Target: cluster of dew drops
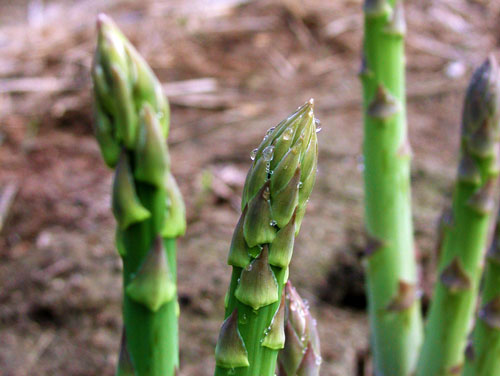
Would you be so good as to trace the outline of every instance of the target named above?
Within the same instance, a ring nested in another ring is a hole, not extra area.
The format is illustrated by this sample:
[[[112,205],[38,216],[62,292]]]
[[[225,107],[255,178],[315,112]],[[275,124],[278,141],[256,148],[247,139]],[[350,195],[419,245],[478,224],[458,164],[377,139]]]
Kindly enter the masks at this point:
[[[270,163],[274,156],[274,145],[269,145],[263,149],[262,153],[262,157],[266,164],[266,172],[270,175],[272,175],[274,171],[270,170]],[[283,139],[289,141],[292,137],[294,132],[294,128],[287,128],[284,132]],[[320,120],[314,116],[314,120],[316,133],[319,133],[322,129]],[[276,127],[274,126],[269,128],[261,143],[265,142],[269,138],[270,134],[274,131]],[[259,148],[254,148],[250,155],[250,160],[254,161],[258,152]],[[277,223],[275,220],[271,220],[270,225],[275,227]],[[302,188],[304,182],[298,182],[298,189]]]
[[[265,148],[262,153],[264,160],[268,162],[272,161],[274,150],[274,146],[270,145]],[[288,128],[283,135],[283,140],[290,140],[294,132],[293,128]],[[322,129],[321,122],[318,118],[315,117],[314,120],[316,132],[317,133],[321,132]],[[262,141],[265,142],[269,137],[276,127],[272,127],[268,129]],[[259,147],[252,150],[249,158],[253,161],[255,160]]]

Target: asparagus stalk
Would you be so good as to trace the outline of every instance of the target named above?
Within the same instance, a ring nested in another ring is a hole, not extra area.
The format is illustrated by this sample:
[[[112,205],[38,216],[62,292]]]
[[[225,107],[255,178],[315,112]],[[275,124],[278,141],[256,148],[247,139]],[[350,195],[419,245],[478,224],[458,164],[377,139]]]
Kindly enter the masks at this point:
[[[278,359],[279,365],[279,376],[319,376],[321,361],[319,337],[316,322],[310,314],[308,306],[302,299],[289,280],[285,286],[285,291],[280,308],[280,320],[285,319],[285,342],[284,347],[279,353]]]
[[[182,198],[170,169],[169,157],[166,142],[169,125],[169,108],[159,82],[147,64],[110,19],[101,14],[98,18],[98,42],[92,72],[94,86],[95,132],[104,160],[108,166],[115,169],[112,206],[117,223],[116,237],[117,249],[123,261],[123,307],[124,327],[119,361],[116,376],[173,376],[178,368],[178,310],[176,286],[176,239],[185,231],[185,218]]]
[[[478,313],[476,324],[473,334],[473,343],[466,349],[466,361],[463,376],[500,376],[500,223],[497,218],[496,230],[493,241],[487,255],[483,289],[481,297],[481,307]]]
[[[464,360],[464,351],[468,326],[473,314],[476,301],[482,261],[495,204],[493,197],[499,169],[498,159],[499,137],[499,92],[498,69],[496,61],[490,56],[474,73],[466,93],[462,117],[461,138],[461,156],[453,198],[452,211],[452,224],[445,229],[442,245],[441,257],[438,269],[439,276],[431,303],[425,338],[417,369],[417,376],[433,376],[459,373]]]
[[[278,352],[284,345],[284,334],[283,320],[280,320],[280,298],[288,276],[288,266],[292,255],[295,236],[298,232],[315,179],[317,162],[317,146],[316,123],[313,112],[313,101],[310,100],[289,117],[268,131],[261,144],[252,154],[253,164],[247,176],[242,199],[242,213],[234,233],[227,263],[234,268],[229,289],[227,294],[225,320],[222,326],[216,348],[216,376],[230,375],[243,376],[274,376]]]
[[[422,340],[422,322],[419,300],[417,296],[417,278],[411,213],[410,166],[411,152],[407,137],[405,85],[404,43],[405,25],[402,0],[365,0],[364,8],[365,22],[363,61],[360,75],[363,86],[364,110],[364,147],[365,215],[368,240],[367,251],[367,291],[375,368],[377,375],[394,376],[406,376],[412,374],[416,366],[417,356]]]

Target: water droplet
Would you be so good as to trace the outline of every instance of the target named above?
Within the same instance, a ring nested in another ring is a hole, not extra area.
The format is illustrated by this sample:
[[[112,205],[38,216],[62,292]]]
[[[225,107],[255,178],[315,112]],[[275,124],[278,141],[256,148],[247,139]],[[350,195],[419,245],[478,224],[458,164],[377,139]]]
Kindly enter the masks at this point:
[[[239,323],[243,324],[247,323],[248,319],[247,315],[245,312],[244,314],[239,316]]]
[[[277,225],[277,221],[275,220],[271,220],[270,222],[270,226],[276,226]]]
[[[266,170],[265,168],[266,173],[269,173],[270,171],[270,162],[267,162],[266,165]]]
[[[317,118],[314,119],[316,129],[316,133],[318,133],[322,130],[321,121]]]
[[[272,160],[274,155],[274,146],[272,145],[265,147],[262,153],[263,159],[268,162]]]
[[[162,119],[164,115],[165,114],[161,111],[157,112],[157,117],[158,119]]]
[[[258,148],[254,148],[256,149],[253,149],[250,155],[251,160],[255,160],[256,154],[257,156]]]
[[[322,361],[322,358],[319,356],[315,356],[315,362],[317,366],[321,365]]]
[[[270,135],[275,129],[277,127],[272,126],[274,127],[269,128],[267,132],[266,131],[266,135]]]
[[[303,184],[303,182],[299,182],[297,186],[298,189],[302,188]]]
[[[287,141],[291,139],[294,133],[294,129],[292,128],[288,128],[284,131],[283,136],[283,140],[285,140]]]

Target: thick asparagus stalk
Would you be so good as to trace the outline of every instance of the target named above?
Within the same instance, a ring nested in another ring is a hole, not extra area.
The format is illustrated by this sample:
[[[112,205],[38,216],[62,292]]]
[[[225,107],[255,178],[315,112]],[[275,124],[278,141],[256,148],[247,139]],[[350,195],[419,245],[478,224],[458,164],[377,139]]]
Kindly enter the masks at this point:
[[[316,320],[311,317],[308,306],[302,299],[289,280],[285,286],[285,292],[279,309],[283,311],[279,317],[281,320],[285,319],[285,342],[284,347],[279,353],[278,359],[279,365],[279,376],[319,376],[321,361],[319,337],[317,330]]]
[[[117,376],[173,376],[178,366],[178,310],[176,286],[176,238],[185,231],[185,219],[183,201],[174,179],[170,172],[169,157],[165,139],[168,133],[169,121],[169,108],[160,84],[147,64],[108,17],[101,14],[98,18],[98,42],[92,73],[94,85],[95,132],[105,163],[115,169],[112,206],[117,223],[116,239],[118,251],[123,261],[123,305],[124,327]]]
[[[394,376],[408,376],[414,371],[422,338],[422,322],[419,300],[417,296],[417,278],[411,213],[410,166],[411,153],[407,137],[405,86],[404,42],[405,26],[402,0],[365,0],[364,10],[365,18],[364,52],[360,75],[363,86],[364,108],[364,146],[365,218],[368,237],[367,256],[367,291],[375,368],[377,375]]]
[[[252,153],[253,165],[247,176],[242,199],[242,214],[234,233],[227,263],[233,267],[232,277],[226,301],[226,312],[216,349],[216,376],[228,375],[245,376],[274,376],[278,352],[284,345],[284,334],[283,320],[278,319],[283,312],[279,310],[283,288],[288,276],[288,266],[293,252],[294,238],[299,229],[315,179],[317,162],[317,146],[316,123],[313,112],[313,103],[312,99],[275,127],[270,129],[259,147]]]
[[[476,324],[473,334],[473,342],[466,352],[466,363],[463,376],[500,376],[500,265],[500,223],[497,218],[496,228],[494,238],[486,258],[486,267],[484,276],[483,289],[481,297],[481,307],[478,313]]]
[[[418,365],[417,375],[422,376],[446,375],[459,372],[464,360],[463,356],[469,322],[471,321],[476,301],[482,261],[495,204],[493,198],[499,168],[498,159],[499,137],[499,93],[498,68],[495,59],[491,56],[474,72],[465,96],[461,132],[461,156],[453,198],[452,215],[452,224],[445,229],[438,272],[438,279],[431,304],[424,343]]]

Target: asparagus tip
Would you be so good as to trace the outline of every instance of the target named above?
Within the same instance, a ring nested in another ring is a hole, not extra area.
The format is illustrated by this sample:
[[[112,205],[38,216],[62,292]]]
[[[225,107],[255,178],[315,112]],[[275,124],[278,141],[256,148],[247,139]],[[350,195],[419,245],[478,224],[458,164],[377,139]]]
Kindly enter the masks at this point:
[[[106,14],[102,13],[99,13],[97,16],[97,20],[96,25],[97,23],[97,29],[100,30],[102,30],[101,29],[105,23],[109,22],[109,18]]]
[[[500,104],[499,101],[500,97],[499,74],[498,64],[494,56],[490,55],[485,60],[474,72],[466,92],[462,119],[462,136],[467,143],[467,147],[472,153],[480,158],[491,155],[495,138],[499,131],[499,125],[498,116]]]

